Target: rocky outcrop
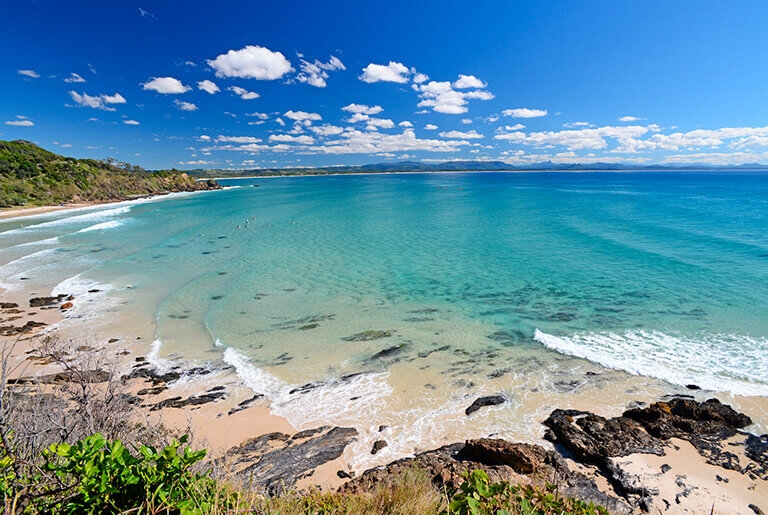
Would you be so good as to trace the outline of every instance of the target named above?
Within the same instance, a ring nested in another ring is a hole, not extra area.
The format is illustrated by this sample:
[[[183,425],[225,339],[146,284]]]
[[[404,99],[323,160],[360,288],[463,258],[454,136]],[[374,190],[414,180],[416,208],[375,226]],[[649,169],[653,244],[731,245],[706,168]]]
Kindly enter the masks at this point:
[[[265,495],[275,495],[291,488],[300,480],[311,475],[317,467],[340,457],[346,447],[357,437],[357,432],[354,428],[334,427],[324,427],[298,432],[292,436],[282,433],[276,432],[249,439],[238,446],[230,449],[220,463],[248,482],[254,488]]]
[[[19,385],[26,384],[54,384],[59,385],[72,382],[85,383],[99,383],[108,381],[110,378],[110,374],[102,370],[85,370],[76,372],[68,371],[38,376],[28,376],[17,378],[8,379],[8,384],[15,384]]]
[[[701,403],[689,398],[676,397],[666,402],[658,402],[647,408],[636,408],[625,411],[622,416],[609,419],[590,413],[576,410],[555,410],[543,423],[550,429],[544,437],[562,447],[578,460],[601,466],[606,464],[607,458],[624,456],[638,452],[643,453],[664,454],[664,441],[674,437],[689,440],[698,448],[712,447],[713,439],[721,440],[736,434],[737,430],[751,424],[751,420],[745,415],[738,413],[729,406],[721,404],[716,398]]]
[[[613,513],[629,513],[630,507],[620,499],[611,497],[600,491],[595,483],[584,474],[570,470],[565,461],[559,454],[536,445],[510,442],[504,440],[487,438],[467,441],[463,444],[455,444],[418,454],[414,457],[396,461],[386,466],[369,470],[342,486],[341,492],[370,492],[393,477],[415,467],[425,472],[437,488],[451,490],[456,488],[464,481],[463,474],[477,469],[485,471],[492,482],[506,481],[512,484],[531,484],[542,487],[547,482],[558,485],[560,495],[572,496],[607,507]]]

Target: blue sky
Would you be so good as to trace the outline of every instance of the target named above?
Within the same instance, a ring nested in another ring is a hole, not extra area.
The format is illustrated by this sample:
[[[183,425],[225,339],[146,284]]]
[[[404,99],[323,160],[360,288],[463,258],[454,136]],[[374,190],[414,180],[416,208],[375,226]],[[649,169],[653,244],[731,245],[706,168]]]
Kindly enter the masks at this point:
[[[275,2],[41,2],[9,2],[0,21],[0,42],[5,50],[0,73],[0,139],[27,139],[58,152],[78,157],[113,157],[151,168],[241,168],[337,165],[406,160],[431,162],[461,159],[500,160],[519,165],[539,162],[692,163],[725,164],[768,162],[768,2],[599,1],[569,2]]]

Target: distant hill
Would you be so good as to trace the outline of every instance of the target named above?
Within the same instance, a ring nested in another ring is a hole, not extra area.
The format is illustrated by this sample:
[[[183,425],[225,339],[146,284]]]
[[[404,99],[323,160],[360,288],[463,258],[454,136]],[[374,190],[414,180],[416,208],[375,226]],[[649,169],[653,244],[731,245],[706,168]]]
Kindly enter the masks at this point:
[[[177,170],[149,171],[124,163],[65,157],[46,150],[28,141],[18,140],[14,141],[0,141],[0,207],[31,205],[52,205],[68,202],[97,201],[114,201],[169,192],[215,189],[221,187],[214,181],[198,182],[188,174]]]
[[[355,166],[313,167],[233,170],[215,169],[199,169],[186,171],[190,175],[197,178],[226,178],[272,176],[318,175],[368,173],[382,172],[390,173],[441,171],[576,171],[625,170],[652,171],[713,170],[767,170],[768,166],[751,164],[722,167],[716,167],[709,165],[688,165],[684,166],[654,165],[641,166],[604,163],[578,164],[557,164],[550,161],[523,166],[514,166],[501,161],[453,161],[435,164],[430,164],[413,161],[403,161],[392,163],[379,163]]]

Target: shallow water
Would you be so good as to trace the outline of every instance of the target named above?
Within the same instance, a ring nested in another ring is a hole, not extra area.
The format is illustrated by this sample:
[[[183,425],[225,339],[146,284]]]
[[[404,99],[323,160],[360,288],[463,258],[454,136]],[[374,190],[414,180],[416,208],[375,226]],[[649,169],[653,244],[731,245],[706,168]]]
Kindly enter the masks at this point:
[[[540,421],[554,407],[570,405],[618,412],[627,402],[685,390],[687,383],[731,395],[768,396],[768,174],[760,172],[638,173],[463,173],[310,177],[223,181],[244,187],[0,222],[0,288],[75,293],[81,300],[63,328],[91,336],[114,329],[115,319],[132,321],[130,331],[158,340],[153,358],[159,363],[181,360],[231,364],[242,386],[268,395],[274,409],[300,428],[326,423],[355,425],[365,433],[354,458],[362,467],[372,459],[365,448],[381,424],[391,445],[375,458],[380,461],[454,438],[497,433],[530,440],[541,435]],[[503,392],[509,402],[466,418],[462,411],[477,395]],[[298,386],[315,381],[323,386],[292,393]]]

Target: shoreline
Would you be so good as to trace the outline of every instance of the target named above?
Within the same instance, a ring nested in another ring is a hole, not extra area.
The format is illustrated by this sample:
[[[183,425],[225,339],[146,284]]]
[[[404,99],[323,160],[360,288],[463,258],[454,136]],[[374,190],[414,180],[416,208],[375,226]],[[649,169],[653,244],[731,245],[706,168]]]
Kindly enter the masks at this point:
[[[592,485],[589,489],[573,490],[588,499],[611,503],[617,513],[628,513],[629,506],[661,508],[664,504],[695,512],[708,511],[714,505],[713,513],[745,513],[747,502],[764,507],[768,504],[768,463],[762,462],[762,469],[752,469],[750,453],[746,442],[761,442],[768,457],[768,435],[755,436],[742,430],[727,440],[712,440],[703,447],[699,447],[696,431],[708,431],[708,414],[689,423],[701,429],[690,429],[680,437],[674,424],[664,427],[674,438],[655,444],[652,437],[644,437],[643,444],[637,447],[621,427],[598,421],[606,419],[589,411],[564,410],[568,417],[558,419],[555,410],[544,425],[551,428],[536,444],[517,443],[492,436],[420,452],[373,468],[359,469],[350,465],[346,452],[361,435],[357,429],[327,426],[298,431],[284,418],[274,413],[268,401],[231,383],[231,372],[225,366],[198,372],[193,363],[171,367],[169,371],[156,370],[147,360],[149,342],[125,335],[103,343],[103,350],[118,357],[128,394],[142,401],[138,419],[192,434],[195,446],[209,449],[213,464],[222,459],[229,474],[255,473],[262,477],[257,484],[271,494],[279,477],[252,467],[263,466],[269,471],[273,459],[281,474],[287,474],[300,490],[317,489],[327,492],[368,487],[394,475],[401,466],[436,467],[440,478],[462,461],[452,466],[453,454],[445,455],[441,449],[460,449],[473,442],[484,442],[486,456],[475,457],[476,466],[483,468],[492,463],[499,445],[522,449],[526,452],[553,452],[551,441],[570,450],[561,473]],[[39,376],[56,371],[35,359],[34,342],[51,331],[67,314],[66,304],[85,300],[69,297],[53,300],[41,308],[29,307],[29,296],[15,291],[13,297],[3,299],[17,303],[18,308],[1,308],[0,316],[15,315],[15,324],[22,325],[28,320],[45,321],[48,325],[21,339],[13,355],[27,363],[24,376]],[[570,435],[568,421],[587,415],[597,418],[597,432],[584,436]],[[602,449],[604,464],[598,465],[578,457],[582,445]],[[699,404],[691,398],[672,396],[641,410],[666,409],[667,403]],[[515,469],[515,462],[504,463],[515,481],[536,482],[536,471],[532,477]],[[210,376],[216,383],[204,393],[196,386],[198,377]],[[380,430],[380,440],[386,446],[387,433]],[[548,466],[540,463],[533,469],[546,471]],[[672,413],[688,413],[691,408],[676,409]],[[616,450],[613,446],[626,446],[627,452]]]
[[[2,222],[24,218],[32,218],[41,217],[49,214],[63,212],[73,212],[98,207],[156,200],[160,201],[170,197],[181,195],[201,193],[224,190],[233,188],[238,186],[225,186],[220,188],[201,190],[170,192],[158,194],[147,195],[119,200],[93,201],[44,206],[23,206],[0,209],[0,222]]]

